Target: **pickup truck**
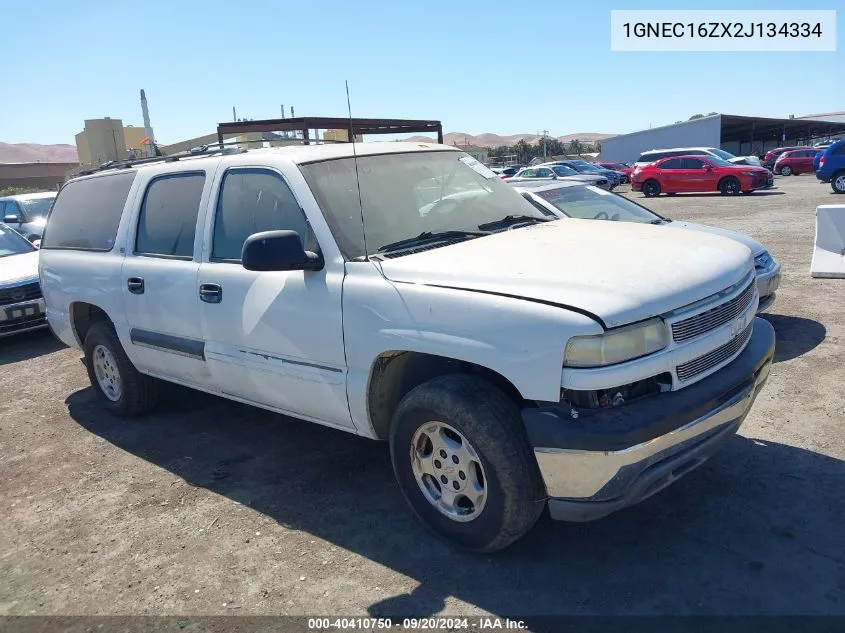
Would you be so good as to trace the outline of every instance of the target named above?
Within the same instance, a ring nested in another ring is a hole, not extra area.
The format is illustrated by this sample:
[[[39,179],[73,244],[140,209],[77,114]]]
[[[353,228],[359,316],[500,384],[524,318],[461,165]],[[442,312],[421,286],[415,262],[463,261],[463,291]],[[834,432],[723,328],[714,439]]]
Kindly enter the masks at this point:
[[[528,532],[547,506],[554,519],[581,521],[599,518],[649,497],[702,463],[736,433],[768,375],[776,343],[771,325],[755,316],[758,300],[753,257],[748,247],[721,236],[631,223],[550,219],[474,158],[452,147],[423,143],[365,143],[304,146],[237,151],[227,148],[124,163],[74,178],[63,186],[49,216],[38,261],[51,330],[66,344],[81,347],[93,391],[108,411],[124,416],[142,415],[154,406],[160,381],[168,381],[388,443],[397,484],[413,511],[432,532],[461,547],[483,553],[502,549]]]

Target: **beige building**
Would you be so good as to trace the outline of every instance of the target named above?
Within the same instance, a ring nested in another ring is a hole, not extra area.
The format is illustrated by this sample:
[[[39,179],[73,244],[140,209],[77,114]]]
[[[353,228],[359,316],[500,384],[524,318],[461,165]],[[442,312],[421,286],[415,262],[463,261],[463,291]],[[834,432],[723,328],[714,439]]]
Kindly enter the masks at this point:
[[[124,126],[122,120],[107,118],[86,120],[84,130],[75,135],[76,143],[80,164],[87,166],[98,165],[108,161],[126,159],[133,153],[137,157],[144,157],[146,150],[143,141],[146,137],[144,127]]]
[[[487,148],[480,147],[467,144],[456,143],[454,146],[468,154],[480,162],[487,163],[489,156]]]

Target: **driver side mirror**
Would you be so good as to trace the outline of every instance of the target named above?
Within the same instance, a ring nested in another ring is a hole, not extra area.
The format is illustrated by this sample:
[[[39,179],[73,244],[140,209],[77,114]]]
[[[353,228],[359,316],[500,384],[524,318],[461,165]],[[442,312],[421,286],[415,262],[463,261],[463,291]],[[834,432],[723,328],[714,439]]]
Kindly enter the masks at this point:
[[[709,172],[712,172],[712,166],[708,164],[707,163],[704,167],[705,170]]]
[[[3,218],[3,223],[8,224],[17,224],[19,221],[17,216],[13,215],[8,215]]]
[[[304,249],[300,236],[297,232],[289,230],[276,230],[253,234],[247,238],[243,246],[241,259],[243,267],[248,270],[263,271],[321,270],[324,266],[324,260],[321,255]]]
[[[551,179],[555,180],[558,179],[558,175],[556,173],[552,173],[551,178]]]

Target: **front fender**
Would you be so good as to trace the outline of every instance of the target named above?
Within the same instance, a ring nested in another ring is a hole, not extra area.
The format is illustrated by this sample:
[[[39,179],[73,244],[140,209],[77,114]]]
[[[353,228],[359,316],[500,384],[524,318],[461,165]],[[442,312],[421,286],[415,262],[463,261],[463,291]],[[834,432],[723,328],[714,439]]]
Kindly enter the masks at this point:
[[[344,335],[348,369],[348,390],[350,410],[357,426],[362,429],[370,426],[367,411],[367,393],[370,373],[379,355],[391,351],[420,352],[473,363],[492,370],[507,379],[526,400],[559,400],[563,353],[568,339],[575,334],[601,333],[604,328],[588,317],[562,308],[517,298],[497,296],[478,292],[387,281],[371,264],[362,263],[361,274],[348,274],[344,283],[343,307]],[[365,272],[365,265],[376,273]]]

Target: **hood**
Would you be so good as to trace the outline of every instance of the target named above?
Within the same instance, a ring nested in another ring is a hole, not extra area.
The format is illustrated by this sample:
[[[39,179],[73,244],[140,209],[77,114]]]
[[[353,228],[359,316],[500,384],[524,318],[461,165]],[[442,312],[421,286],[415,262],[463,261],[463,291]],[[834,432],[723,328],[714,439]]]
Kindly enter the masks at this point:
[[[739,156],[728,160],[729,162],[742,165],[745,164],[740,161],[747,161],[748,165],[746,166],[755,167],[760,167],[761,163],[760,159],[756,156]]]
[[[475,291],[502,294],[575,308],[597,316],[608,327],[615,327],[665,313],[705,298],[741,281],[754,268],[748,247],[717,235],[693,231],[666,231],[664,227],[630,223],[583,220],[576,222],[561,220],[517,229],[379,262],[386,279],[397,282],[442,286]]]
[[[33,252],[0,257],[0,284],[5,284],[23,280],[29,278],[38,278],[38,260],[39,254],[37,250]]]
[[[734,231],[717,227],[710,226],[687,222],[673,220],[672,222],[662,225],[673,228],[681,228],[727,237],[743,244],[751,250],[754,257],[766,251],[763,245],[747,235]]]

